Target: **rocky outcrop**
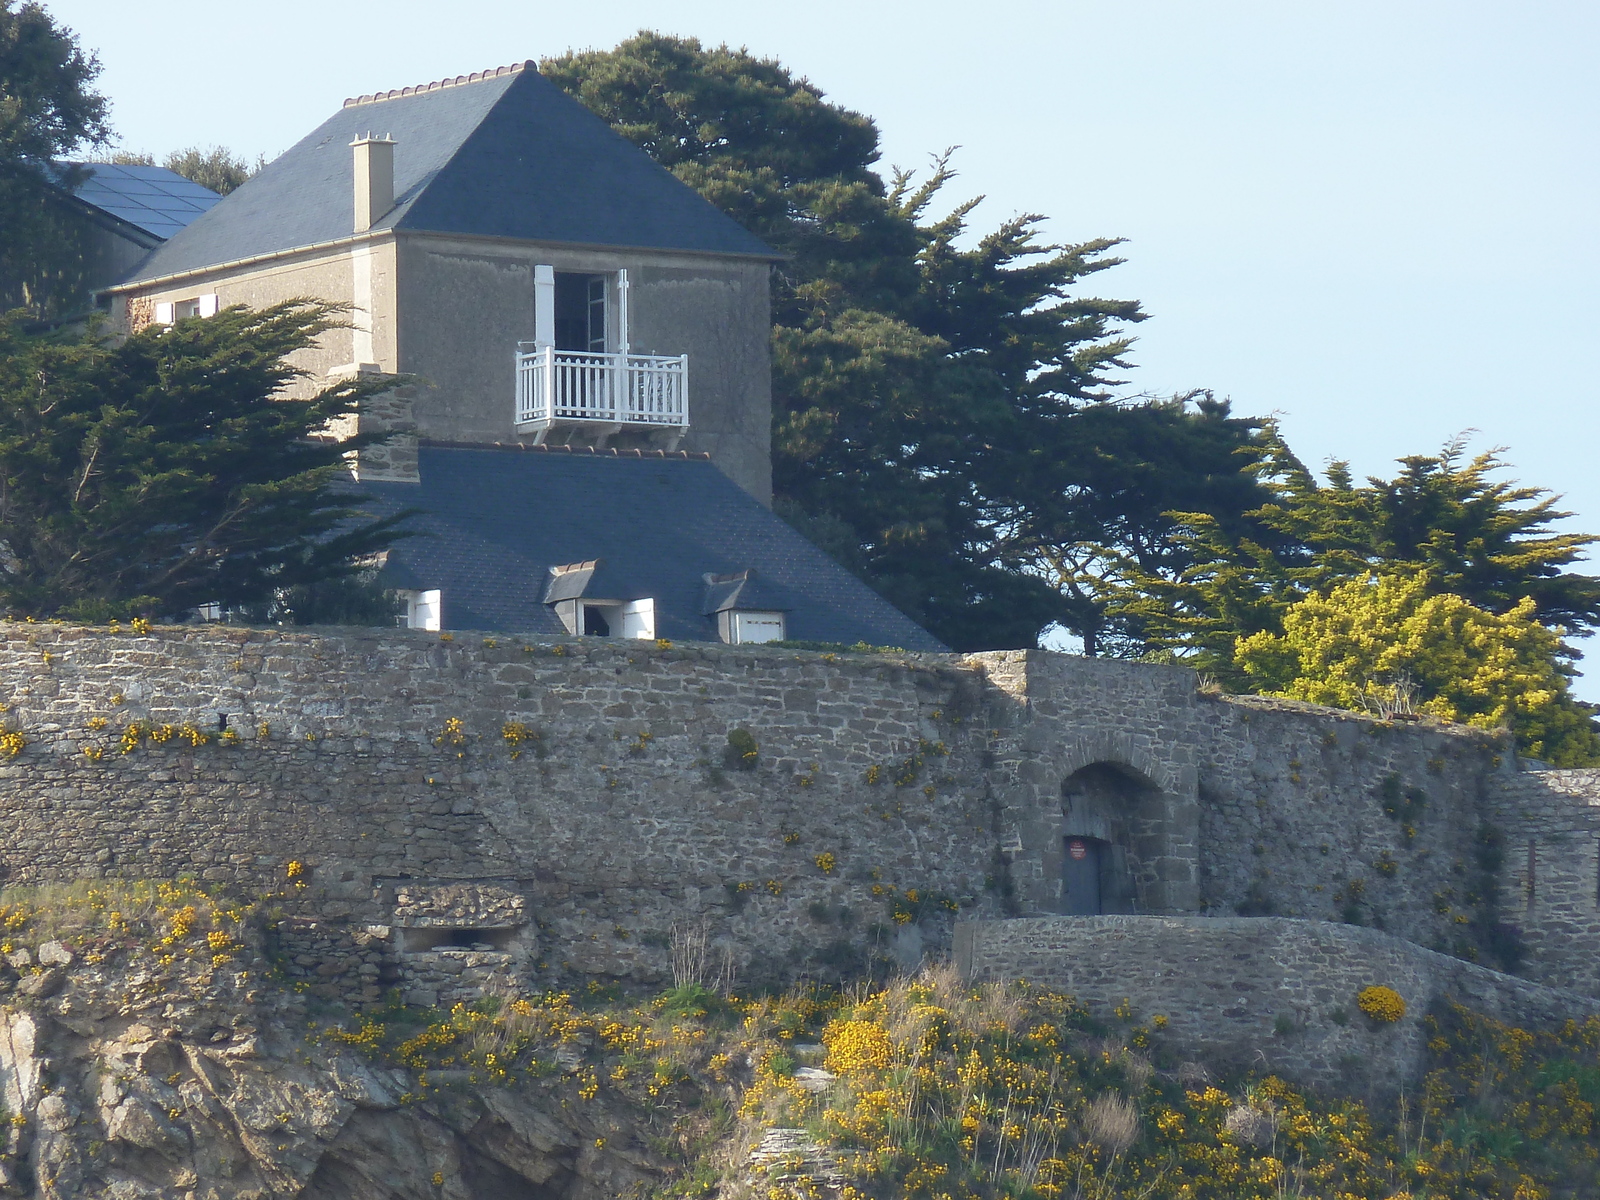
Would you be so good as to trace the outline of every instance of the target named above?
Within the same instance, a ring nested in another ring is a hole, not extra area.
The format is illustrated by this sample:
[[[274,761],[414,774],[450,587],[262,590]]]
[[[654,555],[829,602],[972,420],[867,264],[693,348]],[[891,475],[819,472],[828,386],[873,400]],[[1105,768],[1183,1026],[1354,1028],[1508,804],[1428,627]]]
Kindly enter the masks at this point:
[[[559,1076],[490,1088],[425,1085],[410,1072],[370,1062],[349,1046],[320,1044],[313,1031],[324,1024],[303,995],[260,979],[266,964],[245,958],[215,969],[198,957],[97,964],[57,943],[12,954],[0,973],[0,1196],[48,1200],[256,1200],[295,1197],[310,1200],[577,1200],[628,1195],[660,1176],[657,1162],[636,1141],[627,1115],[598,1102],[573,1105],[571,1083]]]

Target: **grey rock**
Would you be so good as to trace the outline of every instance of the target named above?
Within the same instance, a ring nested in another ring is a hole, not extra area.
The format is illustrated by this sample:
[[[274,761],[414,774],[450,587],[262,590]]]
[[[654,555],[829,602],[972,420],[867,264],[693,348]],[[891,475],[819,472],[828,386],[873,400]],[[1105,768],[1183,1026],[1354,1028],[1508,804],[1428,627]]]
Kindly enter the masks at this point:
[[[25,976],[19,980],[15,990],[21,995],[36,998],[44,998],[53,995],[60,990],[66,981],[66,974],[61,968],[50,968],[41,972]]]

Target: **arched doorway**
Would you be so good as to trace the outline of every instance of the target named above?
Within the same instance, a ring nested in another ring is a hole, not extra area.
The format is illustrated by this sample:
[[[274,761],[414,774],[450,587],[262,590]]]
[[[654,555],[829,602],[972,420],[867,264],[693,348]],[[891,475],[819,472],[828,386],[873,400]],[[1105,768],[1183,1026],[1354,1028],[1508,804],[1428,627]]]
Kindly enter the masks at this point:
[[[1069,915],[1130,914],[1149,910],[1141,901],[1149,883],[1139,850],[1141,835],[1147,833],[1158,791],[1147,779],[1124,765],[1099,761],[1074,772],[1061,784],[1062,806],[1059,911]]]

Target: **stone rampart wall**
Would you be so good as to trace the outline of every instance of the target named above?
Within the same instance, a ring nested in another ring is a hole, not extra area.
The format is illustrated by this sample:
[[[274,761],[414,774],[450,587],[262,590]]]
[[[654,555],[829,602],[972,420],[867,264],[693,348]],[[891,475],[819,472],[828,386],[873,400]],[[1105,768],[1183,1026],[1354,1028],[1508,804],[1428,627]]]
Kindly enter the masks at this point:
[[[1167,854],[1158,864],[1168,890],[1147,886],[1139,912],[1274,915],[1374,925],[1430,948],[1472,953],[1473,838],[1482,822],[1488,781],[1512,775],[1513,765],[1499,738],[1464,727],[1412,722],[1385,722],[1310,705],[1204,694],[1186,670],[1034,653],[981,656],[991,686],[1017,697],[1024,711],[1013,736],[1001,742],[1004,759],[993,784],[1005,814],[1003,837],[1015,864],[1020,914],[1057,913],[1064,832],[1061,783],[1084,765],[1102,761],[1126,763],[1161,792]]]
[[[1072,994],[1102,1018],[1126,1002],[1140,1022],[1166,1017],[1160,1039],[1181,1054],[1284,1076],[1297,1082],[1390,1094],[1420,1082],[1428,1032],[1423,1019],[1432,1007],[1451,1002],[1522,1027],[1547,1028],[1600,1013],[1600,1000],[1512,977],[1427,950],[1375,930],[1347,925],[1276,918],[1193,918],[1106,916],[961,923],[956,928],[956,961],[969,979],[1023,979]],[[1392,1023],[1372,1019],[1358,1010],[1356,994],[1373,985],[1390,986],[1406,1000],[1406,1015]]]
[[[590,639],[542,640],[389,631],[299,632],[203,627],[133,632],[0,623],[0,703],[26,747],[0,762],[0,883],[21,884],[99,875],[172,876],[186,871],[245,891],[282,887],[290,861],[307,864],[290,908],[317,933],[299,955],[326,990],[364,996],[394,980],[446,995],[449,975],[596,973],[659,981],[670,970],[670,940],[698,933],[749,976],[854,970],[877,956],[907,964],[947,946],[955,913],[984,918],[1060,911],[1063,837],[1104,829],[1126,843],[1135,912],[1349,917],[1430,946],[1463,939],[1473,840],[1498,780],[1518,783],[1492,737],[1460,728],[1391,725],[1315,708],[1203,695],[1190,671],[1030,652],[892,657]],[[1114,769],[1115,791],[1073,801],[1071,781],[1084,770]],[[1537,944],[1558,973],[1566,950],[1552,934]],[[1394,788],[1419,798],[1387,813]]]
[[[1544,982],[1600,995],[1600,770],[1531,771],[1497,779],[1490,793],[1488,818],[1502,835],[1500,880],[1505,919],[1520,930],[1528,952],[1525,973]]]
[[[483,888],[500,889],[524,900],[519,949],[530,969],[662,978],[674,929],[704,925],[747,972],[857,967],[874,951],[916,961],[924,937],[939,945],[958,906],[991,907],[995,814],[980,759],[992,742],[971,669],[951,660],[921,662],[745,650],[658,648],[653,643],[444,639],[413,632],[328,636],[218,629],[160,630],[150,637],[52,626],[9,626],[0,655],[0,685],[26,749],[0,764],[0,871],[9,885],[94,875],[171,876],[185,871],[248,891],[284,886],[290,861],[307,864],[290,906],[307,919],[378,928],[403,963],[408,925],[500,930],[507,918],[480,910]],[[126,755],[121,740],[131,721],[144,731]],[[480,897],[451,906],[464,882]]]

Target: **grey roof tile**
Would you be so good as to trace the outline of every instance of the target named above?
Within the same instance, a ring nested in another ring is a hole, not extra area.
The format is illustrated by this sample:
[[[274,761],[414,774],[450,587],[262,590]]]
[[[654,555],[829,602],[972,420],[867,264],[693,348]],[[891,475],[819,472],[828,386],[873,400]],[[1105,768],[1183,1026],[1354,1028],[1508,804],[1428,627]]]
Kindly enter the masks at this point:
[[[362,133],[389,134],[395,139],[395,205],[373,227],[575,244],[686,250],[772,257],[770,248],[683,184],[534,69],[523,69],[468,82],[359,103],[350,103],[146,260],[130,279],[130,283],[334,240],[351,235],[353,219],[353,140]]]
[[[390,554],[384,577],[393,587],[441,590],[445,624],[448,628],[555,634],[565,631],[545,601],[552,567],[600,559],[604,565],[596,573],[627,581],[631,592],[655,599],[657,636],[686,640],[717,641],[715,618],[705,612],[706,574],[729,575],[752,569],[759,594],[783,601],[789,638],[939,651],[942,645],[732,482],[708,460],[423,445],[420,451],[421,484],[362,483],[376,510],[422,509],[410,526],[420,535],[399,541]]]

